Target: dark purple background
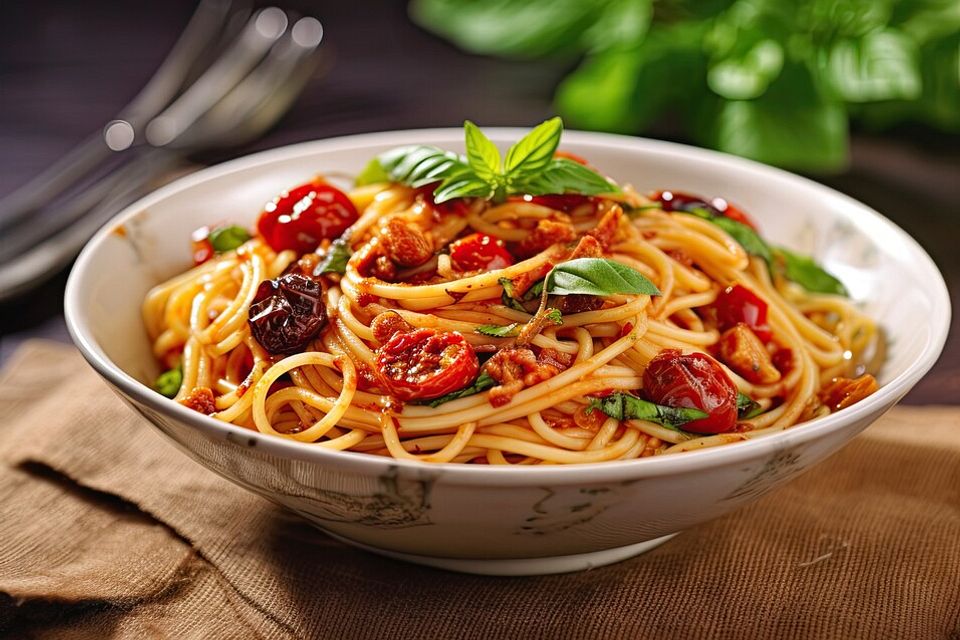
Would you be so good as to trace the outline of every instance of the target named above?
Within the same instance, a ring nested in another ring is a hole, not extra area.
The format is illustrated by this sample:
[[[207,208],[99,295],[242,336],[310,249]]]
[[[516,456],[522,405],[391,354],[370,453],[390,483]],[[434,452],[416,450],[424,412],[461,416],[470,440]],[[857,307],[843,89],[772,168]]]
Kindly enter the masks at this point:
[[[549,99],[556,81],[569,69],[564,62],[507,62],[466,55],[410,24],[402,2],[352,0],[345,2],[290,3],[321,19],[325,28],[326,67],[276,129],[255,145],[198,161],[209,162],[287,143],[353,133],[392,129],[460,125],[466,117],[485,125],[531,125],[553,114]],[[132,97],[157,66],[192,13],[194,3],[188,0],[155,2],[52,1],[6,2],[0,26],[0,195],[11,191],[103,124]],[[914,403],[960,403],[960,312],[960,136],[949,136],[921,127],[907,126],[882,135],[857,132],[854,137],[852,167],[843,175],[815,178],[875,207],[917,238],[933,256],[947,278],[954,300],[954,330],[943,357],[930,375],[907,398]],[[26,337],[41,335],[66,340],[60,303],[65,275],[61,275],[38,292],[0,307],[0,360]],[[682,140],[674,131],[660,130],[654,136]]]

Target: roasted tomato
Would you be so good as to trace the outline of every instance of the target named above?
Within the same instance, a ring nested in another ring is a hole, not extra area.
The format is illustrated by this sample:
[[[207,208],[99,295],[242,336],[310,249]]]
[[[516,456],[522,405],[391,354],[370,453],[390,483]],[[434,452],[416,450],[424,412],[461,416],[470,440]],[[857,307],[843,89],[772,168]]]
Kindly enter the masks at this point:
[[[205,226],[197,229],[191,234],[191,249],[194,265],[199,265],[209,260],[215,255],[215,251],[209,239],[209,227]]]
[[[394,397],[404,401],[419,399],[433,399],[464,387],[473,381],[478,374],[479,364],[475,351],[459,332],[444,332],[426,328],[421,328],[410,331],[397,333],[377,350],[376,361],[377,373],[384,385]]]
[[[261,283],[249,310],[248,321],[252,334],[259,344],[271,354],[291,354],[300,351],[316,336],[326,323],[326,314],[322,286],[319,280],[304,274],[291,272]]]
[[[650,401],[667,406],[699,409],[708,413],[707,417],[687,423],[681,428],[696,433],[722,433],[735,429],[737,417],[737,389],[718,363],[706,355],[695,353],[684,355],[677,349],[669,349],[661,352],[650,362],[643,375],[644,393]]]
[[[757,230],[757,225],[748,215],[722,198],[717,197],[708,201],[699,196],[673,191],[663,191],[655,193],[653,199],[659,201],[665,211],[683,211],[690,212],[696,209],[702,209],[714,215],[726,217]]]
[[[514,264],[514,259],[505,247],[502,241],[498,239],[483,233],[476,233],[457,240],[450,245],[450,256],[453,267],[459,271],[464,272],[479,270],[489,271],[506,268]]]
[[[718,296],[715,305],[719,327],[722,332],[734,327],[740,323],[746,324],[762,342],[768,342],[772,337],[772,331],[767,322],[768,304],[749,289],[740,285],[733,285],[723,290]]]
[[[330,185],[319,181],[314,181],[284,192],[266,205],[257,222],[258,231],[275,251],[292,249],[299,254],[314,251],[322,239],[336,239],[359,218],[358,212],[346,194]]]

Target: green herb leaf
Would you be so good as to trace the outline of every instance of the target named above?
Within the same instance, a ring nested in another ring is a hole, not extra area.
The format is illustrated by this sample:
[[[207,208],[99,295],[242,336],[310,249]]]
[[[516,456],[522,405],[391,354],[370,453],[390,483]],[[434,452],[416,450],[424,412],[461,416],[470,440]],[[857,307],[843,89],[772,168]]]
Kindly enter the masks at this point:
[[[332,242],[322,260],[314,269],[314,275],[321,275],[327,273],[333,273],[344,274],[351,254],[349,243],[343,238],[339,238]]]
[[[759,256],[769,263],[772,257],[770,248],[764,240],[751,227],[724,216],[713,216],[709,218],[710,222],[722,229],[742,246],[746,252],[752,255]]]
[[[447,402],[461,398],[471,396],[491,388],[497,384],[496,380],[484,371],[482,371],[472,385],[464,388],[444,395],[432,400],[426,401],[419,404],[425,404],[431,407],[436,407]]]
[[[455,153],[427,145],[413,145],[398,148],[382,153],[377,159],[384,172],[391,181],[403,183],[416,188],[445,180],[455,176],[474,175],[465,160]]]
[[[476,176],[488,182],[500,175],[501,158],[499,151],[492,141],[472,122],[468,120],[464,124],[467,159],[470,167]]]
[[[562,120],[558,117],[554,117],[537,126],[509,149],[505,161],[504,172],[508,180],[512,180],[532,175],[541,171],[550,163],[559,144],[563,129]]]
[[[518,323],[510,323],[512,324],[502,326],[500,325],[480,325],[475,328],[475,331],[480,334],[495,337],[505,338],[508,337],[516,337],[520,332],[522,325]]]
[[[355,186],[358,187],[378,183],[386,182],[390,181],[390,177],[381,165],[379,157],[371,159],[371,160],[355,179]]]
[[[496,191],[496,185],[483,179],[468,169],[464,169],[446,178],[435,190],[433,194],[434,202],[438,204],[454,199],[471,197],[492,198]]]
[[[588,403],[587,412],[598,410],[610,417],[621,421],[635,419],[653,422],[678,431],[678,427],[686,423],[708,417],[707,413],[698,409],[670,407],[653,403],[626,392],[617,392],[600,398],[590,398]]]
[[[183,379],[182,366],[178,365],[177,367],[168,370],[159,375],[154,383],[154,389],[163,395],[169,398],[174,398],[177,394],[182,384]]]
[[[570,52],[571,46],[575,49],[584,32],[601,14],[600,8],[596,2],[581,0],[485,0],[481,2],[465,2],[461,0],[414,0],[409,7],[410,16],[419,24],[454,41],[465,50],[475,53],[527,58],[552,53],[557,51]]]
[[[545,167],[537,173],[518,176],[509,185],[511,193],[520,193],[534,195],[574,193],[588,195],[618,193],[620,189],[597,172],[581,164],[566,158],[555,158]]]
[[[753,418],[763,412],[761,405],[745,394],[738,391],[737,402],[738,418],[742,420]]]
[[[552,308],[547,310],[545,317],[546,320],[554,325],[559,326],[563,324],[562,312],[558,309]]]
[[[250,239],[250,233],[244,228],[237,225],[215,227],[209,234],[208,238],[214,250],[218,253],[234,250]]]
[[[782,69],[784,60],[784,52],[779,43],[771,39],[761,39],[750,46],[744,51],[738,52],[711,65],[707,75],[707,82],[712,90],[723,97],[734,100],[746,100],[755,98],[763,94],[772,81],[776,79]]]
[[[659,295],[660,291],[653,283],[636,270],[609,259],[601,258],[580,258],[556,265],[549,273],[544,281],[548,294],[559,295],[585,294],[592,295],[636,294],[647,295]]]
[[[831,48],[826,69],[834,90],[848,102],[868,102],[898,99],[913,100],[921,94],[921,80],[916,46],[911,38],[897,31],[885,29],[866,34],[860,38],[848,38],[837,41]]]
[[[798,284],[808,291],[845,296],[849,294],[841,281],[825,270],[811,258],[797,254],[783,248],[775,248],[774,253],[775,258],[774,263],[786,278]]]

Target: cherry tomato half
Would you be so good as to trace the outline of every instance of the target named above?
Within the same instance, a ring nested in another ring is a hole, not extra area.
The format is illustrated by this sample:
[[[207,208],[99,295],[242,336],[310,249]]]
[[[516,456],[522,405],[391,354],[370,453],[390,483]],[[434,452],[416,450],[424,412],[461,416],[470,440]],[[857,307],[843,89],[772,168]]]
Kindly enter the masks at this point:
[[[751,290],[740,285],[734,285],[723,290],[719,295],[715,303],[720,331],[724,331],[735,326],[739,323],[743,323],[750,327],[758,338],[764,342],[768,342],[772,337],[772,331],[767,322],[767,315],[768,305]]]
[[[450,245],[450,256],[453,267],[459,271],[464,272],[478,270],[490,271],[505,268],[514,264],[514,259],[504,246],[501,240],[483,233],[475,233],[457,240]]]
[[[698,196],[676,191],[663,191],[655,193],[653,199],[659,201],[665,211],[683,211],[690,212],[696,209],[702,209],[714,215],[723,216],[750,227],[755,230],[759,230],[756,223],[744,212],[722,198],[717,197],[710,200]]]
[[[737,415],[737,389],[718,363],[706,355],[695,353],[684,355],[677,349],[669,349],[661,352],[650,362],[643,375],[644,393],[653,402],[667,406],[699,409],[708,413],[707,417],[687,423],[681,428],[696,433],[722,433],[732,430],[736,425]]]
[[[478,374],[479,364],[475,351],[460,333],[437,331],[426,327],[411,331],[397,333],[376,351],[376,365],[378,376],[391,394],[400,400],[429,399],[436,398],[464,387],[473,381]]]
[[[291,249],[300,254],[314,251],[322,239],[336,239],[359,218],[358,212],[346,194],[330,185],[319,181],[314,181],[284,192],[266,205],[257,222],[258,231],[275,251]]]

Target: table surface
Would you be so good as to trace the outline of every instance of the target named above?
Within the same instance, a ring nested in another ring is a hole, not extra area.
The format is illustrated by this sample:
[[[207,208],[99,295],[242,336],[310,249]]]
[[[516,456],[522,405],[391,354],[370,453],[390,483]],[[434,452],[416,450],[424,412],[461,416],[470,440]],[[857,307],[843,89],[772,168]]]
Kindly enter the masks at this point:
[[[509,62],[468,55],[410,24],[402,2],[358,1],[316,4],[309,12],[323,21],[325,31],[326,64],[297,103],[272,132],[254,144],[199,161],[212,163],[257,150],[307,140],[377,130],[460,125],[465,117],[489,125],[531,125],[553,114],[549,98],[558,79],[571,69],[568,61]],[[183,0],[135,3],[71,2],[66,0],[5,4],[0,37],[0,196],[13,190],[104,123],[133,96],[157,66],[191,14],[194,2]],[[944,274],[954,302],[953,331],[939,363],[907,398],[906,402],[960,404],[960,252],[960,137],[909,126],[879,134],[856,131],[853,136],[851,166],[843,174],[811,177],[852,196],[885,214],[917,239],[932,256]],[[68,341],[62,317],[63,272],[37,291],[0,307],[0,362],[24,339],[41,336]],[[653,136],[682,141],[675,131],[657,130]]]

